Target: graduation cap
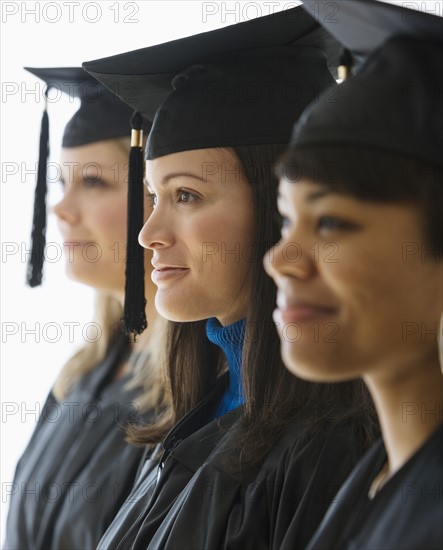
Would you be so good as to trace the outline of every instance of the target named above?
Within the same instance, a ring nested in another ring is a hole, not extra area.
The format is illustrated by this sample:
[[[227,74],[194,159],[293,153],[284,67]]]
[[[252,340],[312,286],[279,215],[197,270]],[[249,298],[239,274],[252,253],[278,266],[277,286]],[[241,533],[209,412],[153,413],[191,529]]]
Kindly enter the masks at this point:
[[[368,55],[379,47],[391,37],[397,35],[406,35],[418,38],[425,36],[430,40],[441,40],[442,33],[441,19],[426,12],[386,3],[382,0],[338,0],[323,3],[316,0],[302,0],[304,8],[328,30],[343,46],[343,51],[338,69],[339,77],[345,80],[350,73],[353,66],[358,68]]]
[[[384,2],[380,0],[337,0],[325,2],[318,2],[318,0],[302,0],[304,9],[309,13],[342,44],[345,48],[353,53],[360,62],[390,38],[397,35],[406,35],[412,38],[425,38],[431,41],[438,41],[442,39],[441,18],[422,11]]]
[[[195,149],[228,146],[288,143],[293,122],[300,114],[306,105],[334,80],[327,66],[335,67],[340,51],[338,43],[325,31],[301,7],[293,9],[213,31],[110,57],[84,63],[83,67],[126,102],[153,122],[147,145],[147,158],[152,159],[176,152]]]
[[[202,148],[273,143],[287,143],[293,123],[306,105],[316,97],[324,87],[334,81],[327,65],[336,66],[340,50],[338,43],[326,32],[300,7],[217,30],[114,56],[84,63],[83,67],[133,107],[154,121],[147,147],[147,158],[151,159],[174,152]]]
[[[296,150],[333,146],[349,146],[397,152],[416,159],[442,166],[443,159],[443,18],[372,0],[362,0],[351,2],[339,0],[335,2],[339,9],[335,24],[323,19],[322,24],[348,48],[363,60],[355,75],[337,87],[334,103],[325,94],[317,103],[309,107],[294,128],[291,144]],[[308,9],[314,4],[309,0],[304,0]]]
[[[33,68],[25,67],[25,69],[45,82],[46,86],[45,94],[46,98],[50,89],[54,88],[74,98],[80,98],[80,106],[65,127],[62,142],[62,147],[67,148],[80,146],[99,141],[121,137],[129,136],[131,118],[133,114],[133,110],[94,78],[80,67],[58,68]],[[28,284],[32,287],[41,285],[44,255],[46,222],[46,170],[49,151],[48,143],[49,139],[49,124],[46,104],[43,115],[40,140],[39,163],[34,206],[34,212],[32,232],[32,250],[27,275]],[[139,130],[147,129],[148,123],[140,117],[135,117],[135,124],[139,126]],[[141,289],[136,292],[144,292],[144,273],[141,277]],[[141,228],[143,221],[143,209],[138,222]],[[143,200],[139,201],[142,209]],[[140,131],[137,138],[140,140]]]

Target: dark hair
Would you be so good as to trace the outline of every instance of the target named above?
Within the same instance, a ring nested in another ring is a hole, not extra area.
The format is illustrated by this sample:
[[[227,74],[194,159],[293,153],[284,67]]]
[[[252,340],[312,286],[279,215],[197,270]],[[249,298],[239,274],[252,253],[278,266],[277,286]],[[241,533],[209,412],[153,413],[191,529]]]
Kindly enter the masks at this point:
[[[423,236],[429,246],[436,248],[440,252],[433,257],[441,257],[443,245],[443,166],[435,165],[392,151],[380,149],[369,149],[344,145],[313,148],[288,149],[279,161],[276,171],[278,177],[283,177],[295,183],[303,179],[324,185],[336,192],[352,196],[364,201],[411,203],[416,204],[421,212]]]
[[[363,445],[369,446],[373,442],[376,432],[375,414],[369,393],[361,381],[329,384],[318,384],[298,379],[285,368],[280,355],[280,342],[272,317],[276,301],[276,286],[264,271],[262,259],[266,251],[279,240],[280,232],[276,204],[277,182],[273,170],[277,159],[284,149],[283,145],[238,146],[231,149],[239,158],[246,178],[254,188],[255,236],[255,256],[251,266],[251,278],[249,308],[243,351],[243,380],[246,399],[237,443],[242,447],[242,467],[258,463],[269,450],[289,422],[295,420],[305,427],[305,434],[314,433],[322,423],[349,418],[354,422],[356,431],[360,431]],[[205,332],[205,320],[191,323],[169,323],[167,349],[167,385],[172,395],[173,410],[162,417],[156,425],[132,428],[130,434],[131,443],[142,444],[158,442],[175,423],[198,403],[213,386],[224,364],[223,351],[208,342]]]

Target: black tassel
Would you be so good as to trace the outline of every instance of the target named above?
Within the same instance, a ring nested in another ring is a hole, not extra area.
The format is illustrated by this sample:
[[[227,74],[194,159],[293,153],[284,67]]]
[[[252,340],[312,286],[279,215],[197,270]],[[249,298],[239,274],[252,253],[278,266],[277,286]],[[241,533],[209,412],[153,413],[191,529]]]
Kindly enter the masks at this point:
[[[132,132],[128,179],[128,206],[127,229],[126,273],[123,329],[126,334],[141,334],[147,327],[147,323],[145,311],[146,304],[144,282],[144,250],[138,242],[138,235],[143,226],[144,220],[144,206],[143,185],[144,169],[143,146],[143,122],[141,114],[136,111],[131,120]]]
[[[27,282],[30,287],[35,287],[41,285],[44,259],[44,255],[46,240],[46,205],[47,183],[47,164],[49,153],[49,121],[46,105],[42,118],[40,139],[37,181],[35,191],[33,220],[31,238],[31,253],[27,270]],[[46,90],[45,95],[47,97],[48,90]]]
[[[349,49],[344,48],[341,55],[339,62],[338,73],[339,78],[343,81],[347,80],[349,77],[354,61],[351,53]]]

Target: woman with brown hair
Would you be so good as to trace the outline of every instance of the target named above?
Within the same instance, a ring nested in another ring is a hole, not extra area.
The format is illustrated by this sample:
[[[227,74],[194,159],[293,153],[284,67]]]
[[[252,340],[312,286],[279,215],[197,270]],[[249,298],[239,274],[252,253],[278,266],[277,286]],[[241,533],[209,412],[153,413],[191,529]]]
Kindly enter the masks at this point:
[[[142,477],[100,543],[99,548],[280,548],[285,540],[298,549],[306,544],[344,476],[373,438],[372,405],[361,383],[319,386],[291,378],[278,355],[278,340],[271,316],[276,290],[264,271],[260,256],[278,236],[275,203],[275,185],[272,166],[289,138],[292,122],[321,89],[334,82],[326,63],[327,37],[301,9],[293,11],[86,64],[85,68],[111,88],[117,84],[122,92],[132,80],[141,87],[137,96],[126,100],[154,122],[147,144],[146,182],[154,210],[140,234],[139,242],[152,251],[152,278],[157,286],[155,302],[159,313],[170,320],[166,350],[168,389],[174,406],[154,425],[132,430],[132,438],[143,445],[165,440],[158,472]],[[279,327],[293,339],[293,326]]]

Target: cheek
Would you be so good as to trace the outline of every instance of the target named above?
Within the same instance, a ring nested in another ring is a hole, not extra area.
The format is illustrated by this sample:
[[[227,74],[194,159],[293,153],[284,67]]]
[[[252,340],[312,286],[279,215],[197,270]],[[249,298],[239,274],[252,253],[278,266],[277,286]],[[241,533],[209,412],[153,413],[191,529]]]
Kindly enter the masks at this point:
[[[98,230],[106,234],[113,235],[126,235],[126,226],[127,214],[125,201],[122,201],[122,204],[115,204],[114,202],[101,205],[100,207],[96,208],[94,213],[91,216],[91,223],[93,223]]]
[[[193,233],[192,242],[194,243],[193,254],[195,261],[200,264],[201,270],[214,276],[222,278],[228,283],[238,279],[243,281],[245,272],[250,266],[255,255],[253,239],[253,228],[242,217],[226,219],[226,215],[210,216],[189,229]]]
[[[384,254],[382,249],[379,254],[354,255],[352,262],[344,259],[328,269],[326,282],[338,301],[340,312],[341,333],[351,339],[359,349],[364,349],[368,355],[377,349],[387,350],[401,344],[402,333],[407,322],[418,319],[423,313],[423,297],[419,294],[426,285],[417,286],[417,281],[410,269],[392,254]]]

